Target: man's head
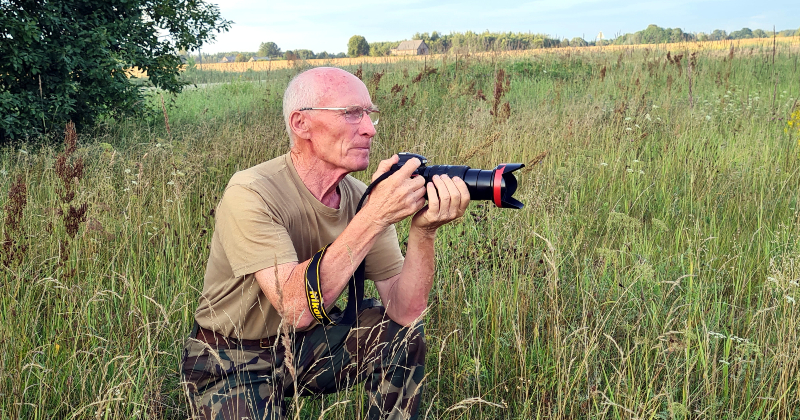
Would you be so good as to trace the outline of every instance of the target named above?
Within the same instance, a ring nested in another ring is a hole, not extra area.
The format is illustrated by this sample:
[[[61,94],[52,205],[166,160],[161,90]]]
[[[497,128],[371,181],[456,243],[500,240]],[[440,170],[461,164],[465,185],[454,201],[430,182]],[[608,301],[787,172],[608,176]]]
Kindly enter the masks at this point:
[[[302,72],[289,83],[283,98],[283,112],[287,130],[292,148],[301,153],[308,153],[332,166],[351,172],[366,169],[369,162],[369,154],[372,138],[375,134],[375,129],[366,111],[360,121],[352,122],[352,115],[346,115],[344,110],[300,110],[306,108],[344,108],[350,106],[357,106],[369,109],[375,109],[365,85],[357,77],[342,69],[327,67],[321,67]]]

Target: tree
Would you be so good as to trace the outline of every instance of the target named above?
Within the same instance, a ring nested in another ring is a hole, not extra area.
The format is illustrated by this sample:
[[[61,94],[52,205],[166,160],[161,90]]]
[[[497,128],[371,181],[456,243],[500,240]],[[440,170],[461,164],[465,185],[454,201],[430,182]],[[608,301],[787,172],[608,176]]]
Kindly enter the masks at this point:
[[[588,43],[583,38],[579,37],[575,37],[570,41],[570,45],[574,47],[583,47],[588,46]]]
[[[238,53],[235,57],[235,62],[245,62],[249,59],[242,53]]]
[[[276,43],[272,42],[268,42],[264,43],[261,43],[258,51],[257,55],[263,57],[279,57],[283,54],[281,50]]]
[[[217,33],[228,30],[232,22],[222,19],[217,6],[198,0],[0,0],[0,133],[0,142],[55,130],[61,131],[67,121],[73,120],[79,128],[92,125],[99,116],[135,112],[143,98],[143,91],[130,82],[126,69],[137,68],[146,72],[153,85],[175,94],[186,84],[177,79],[182,63],[179,50],[193,51],[214,38]]]
[[[354,35],[349,39],[348,44],[348,50],[347,55],[351,57],[364,56],[369,55],[369,44],[363,36],[358,35]]]

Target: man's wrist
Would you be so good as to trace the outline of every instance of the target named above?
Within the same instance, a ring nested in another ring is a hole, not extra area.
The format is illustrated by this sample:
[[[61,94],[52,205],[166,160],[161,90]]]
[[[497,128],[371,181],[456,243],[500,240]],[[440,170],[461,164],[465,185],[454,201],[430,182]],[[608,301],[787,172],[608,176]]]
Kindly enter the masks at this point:
[[[410,229],[410,234],[415,233],[423,238],[428,239],[435,239],[438,228],[429,228],[414,226],[413,223]]]

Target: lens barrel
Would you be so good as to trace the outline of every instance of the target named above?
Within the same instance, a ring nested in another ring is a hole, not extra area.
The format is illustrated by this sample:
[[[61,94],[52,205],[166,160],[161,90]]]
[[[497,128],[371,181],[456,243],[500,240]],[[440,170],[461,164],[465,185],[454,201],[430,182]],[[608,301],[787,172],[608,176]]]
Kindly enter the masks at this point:
[[[473,169],[467,166],[459,165],[436,165],[426,166],[428,160],[420,155],[402,152],[398,154],[400,158],[399,162],[391,169],[396,170],[412,158],[418,158],[422,163],[413,174],[424,177],[426,182],[431,182],[434,175],[446,175],[451,178],[458,177],[464,181],[468,188],[472,200],[491,200],[498,207],[520,209],[525,205],[512,197],[517,188],[517,181],[513,172],[526,166],[520,163],[500,164],[494,170]]]

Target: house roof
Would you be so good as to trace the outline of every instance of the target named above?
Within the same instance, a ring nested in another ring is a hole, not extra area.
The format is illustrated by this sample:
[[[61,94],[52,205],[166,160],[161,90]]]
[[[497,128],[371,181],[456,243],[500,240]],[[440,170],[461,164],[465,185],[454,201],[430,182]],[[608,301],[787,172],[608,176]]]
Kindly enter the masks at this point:
[[[409,41],[404,41],[400,43],[396,49],[399,50],[416,50],[425,42],[422,40],[413,40]]]

